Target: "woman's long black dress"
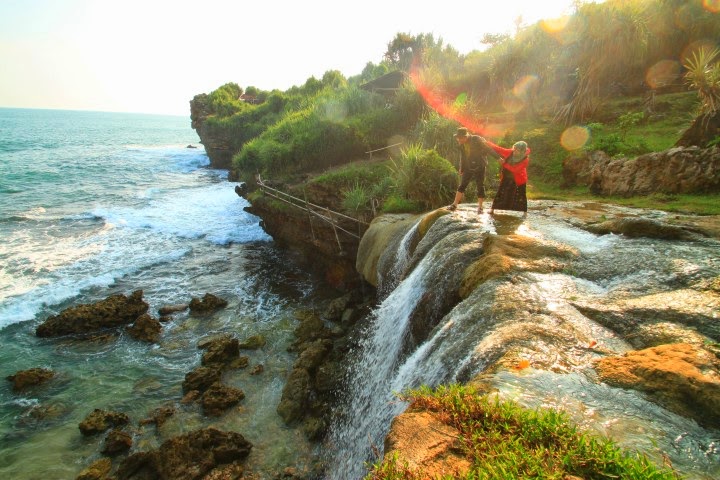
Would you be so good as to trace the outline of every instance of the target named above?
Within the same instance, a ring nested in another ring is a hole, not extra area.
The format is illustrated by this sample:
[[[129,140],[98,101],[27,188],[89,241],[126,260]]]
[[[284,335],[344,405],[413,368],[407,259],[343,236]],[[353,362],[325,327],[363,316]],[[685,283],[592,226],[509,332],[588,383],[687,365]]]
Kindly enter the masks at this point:
[[[511,172],[503,170],[500,184],[492,204],[492,210],[510,210],[514,211],[527,212],[527,207],[526,184],[521,185],[517,185]]]

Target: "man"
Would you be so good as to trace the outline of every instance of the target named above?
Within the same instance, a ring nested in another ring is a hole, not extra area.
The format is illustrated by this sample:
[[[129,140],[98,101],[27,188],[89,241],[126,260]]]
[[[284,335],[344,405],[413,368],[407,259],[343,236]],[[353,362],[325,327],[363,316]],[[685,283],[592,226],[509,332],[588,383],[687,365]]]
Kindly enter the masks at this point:
[[[460,182],[455,197],[454,202],[446,208],[451,211],[456,210],[458,205],[462,202],[466,188],[472,180],[476,181],[478,197],[478,205],[477,212],[482,213],[485,194],[484,184],[486,167],[489,155],[502,161],[502,157],[489,146],[484,138],[478,135],[469,134],[468,130],[464,127],[460,127],[454,136],[460,147],[461,151],[461,156],[459,168]]]

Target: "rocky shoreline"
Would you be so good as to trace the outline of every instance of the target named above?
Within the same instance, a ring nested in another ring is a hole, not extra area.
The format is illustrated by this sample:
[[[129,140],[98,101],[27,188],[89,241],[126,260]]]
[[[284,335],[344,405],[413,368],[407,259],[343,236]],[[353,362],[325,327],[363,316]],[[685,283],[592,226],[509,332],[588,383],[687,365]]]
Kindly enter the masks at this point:
[[[265,337],[258,335],[241,340],[227,333],[199,339],[196,347],[202,351],[200,363],[185,374],[181,387],[182,397],[166,399],[144,418],[133,419],[126,413],[95,406],[78,426],[79,434],[85,437],[101,437],[96,455],[102,457],[90,463],[77,476],[78,480],[184,479],[293,478],[300,479],[321,478],[322,468],[318,462],[312,471],[290,466],[279,472],[249,471],[244,463],[254,446],[241,434],[210,426],[176,435],[164,441],[156,448],[148,449],[137,443],[141,432],[152,426],[159,430],[167,420],[186,411],[198,411],[206,418],[218,418],[242,404],[245,394],[241,389],[223,383],[223,375],[231,370],[250,369],[250,375],[263,375],[263,364],[250,365],[249,357],[240,353],[265,347]],[[326,434],[332,405],[343,376],[342,357],[348,346],[345,334],[368,307],[355,293],[348,293],[328,303],[322,315],[311,311],[297,313],[298,324],[295,330],[295,340],[288,350],[298,354],[276,412],[290,428],[301,428],[308,440],[319,443]],[[158,309],[158,318],[151,317],[141,289],[129,295],[116,294],[98,302],[70,307],[47,319],[36,328],[36,336],[46,338],[70,338],[82,342],[113,342],[123,331],[139,342],[157,343],[164,323],[172,320],[172,314],[188,311],[191,317],[205,318],[224,308],[228,301],[209,293],[186,304],[164,306]],[[67,374],[40,367],[33,367],[6,377],[16,394],[41,393],[43,389]]]

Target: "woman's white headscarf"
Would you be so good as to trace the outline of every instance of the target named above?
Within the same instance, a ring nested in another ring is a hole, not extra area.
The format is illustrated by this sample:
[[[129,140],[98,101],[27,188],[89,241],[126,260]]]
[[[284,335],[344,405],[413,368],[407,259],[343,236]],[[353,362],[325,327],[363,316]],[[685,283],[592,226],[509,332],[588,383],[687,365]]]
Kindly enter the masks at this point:
[[[511,163],[517,163],[521,161],[526,157],[527,147],[527,143],[524,141],[517,141],[513,146],[513,153],[510,159],[509,159]]]

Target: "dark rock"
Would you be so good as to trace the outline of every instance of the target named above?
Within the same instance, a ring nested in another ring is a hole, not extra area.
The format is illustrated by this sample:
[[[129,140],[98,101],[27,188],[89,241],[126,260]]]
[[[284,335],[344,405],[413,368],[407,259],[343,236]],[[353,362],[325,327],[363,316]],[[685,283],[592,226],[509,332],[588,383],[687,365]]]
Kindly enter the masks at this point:
[[[300,368],[294,368],[291,373],[287,381],[283,390],[281,400],[277,408],[277,412],[287,425],[295,423],[303,417],[307,408],[311,394],[310,388],[311,384],[310,375],[307,370]]]
[[[331,340],[324,339],[320,339],[304,345],[304,349],[294,364],[294,368],[301,368],[312,372],[320,365],[325,357],[332,348],[333,344]]]
[[[129,335],[138,340],[150,343],[158,343],[162,329],[160,322],[156,319],[152,318],[149,314],[145,313],[136,319],[132,326],[125,328]]]
[[[226,307],[229,303],[227,301],[207,292],[202,299],[192,298],[189,306],[190,312],[198,314],[207,313]]]
[[[258,364],[251,369],[250,374],[252,375],[256,375],[260,374],[264,371],[264,367],[262,364]]]
[[[56,316],[51,316],[36,329],[36,336],[41,337],[50,337],[91,332],[107,328],[112,328],[131,324],[141,315],[145,313],[149,308],[148,304],[142,300],[143,290],[137,290],[128,297],[121,294],[110,296],[103,300],[93,304],[85,304],[68,308]]]
[[[102,453],[111,456],[126,452],[132,447],[132,438],[130,434],[124,431],[118,429],[114,429],[106,436]]]
[[[241,183],[237,185],[236,185],[234,190],[237,195],[245,199],[248,192],[248,187],[246,183]]]
[[[189,304],[185,303],[186,304],[180,304],[170,305],[164,306],[158,309],[158,314],[162,316],[180,312],[187,310],[189,308]]]
[[[185,376],[182,386],[183,394],[193,390],[197,390],[203,392],[209,388],[214,383],[220,381],[221,374],[221,370],[214,366],[200,366],[189,372]]]
[[[201,401],[204,414],[211,416],[220,416],[229,408],[239,403],[245,396],[244,392],[239,389],[221,384],[218,382],[209,387],[202,396]]]
[[[53,378],[55,374],[52,370],[41,368],[31,368],[31,369],[19,371],[12,375],[6,377],[7,380],[13,383],[13,391],[18,392],[22,391],[28,388],[42,384]]]
[[[151,412],[150,417],[144,419],[139,422],[140,425],[154,424],[158,427],[162,426],[168,418],[175,414],[176,410],[174,406],[164,406],[155,409]]]
[[[225,365],[229,364],[238,359],[239,355],[239,341],[235,338],[231,336],[221,336],[199,344],[198,347],[207,350],[202,354],[201,364],[206,366],[214,364]]]
[[[196,149],[197,147],[191,144],[190,144],[185,148],[192,149]]]
[[[108,458],[101,458],[93,463],[79,473],[75,480],[105,480],[110,472],[112,467],[112,461]]]
[[[227,464],[244,461],[250,453],[252,446],[241,434],[234,432],[226,432],[210,427],[174,437],[166,441],[157,449],[147,452],[142,452],[131,455],[120,464],[117,473],[117,480],[143,480],[147,479],[168,480],[196,480],[204,478],[217,467]]]
[[[310,417],[305,420],[303,424],[303,431],[307,439],[313,441],[321,440],[326,434],[328,429],[328,425],[326,421],[320,418],[314,417]]]
[[[95,409],[79,424],[79,428],[82,434],[86,436],[94,435],[105,431],[112,427],[116,427],[125,425],[129,423],[129,418],[127,414],[116,412],[106,411],[99,409]]]
[[[266,340],[264,336],[260,335],[256,335],[248,338],[243,341],[239,346],[240,349],[251,350],[256,350],[262,347],[266,344]]]

